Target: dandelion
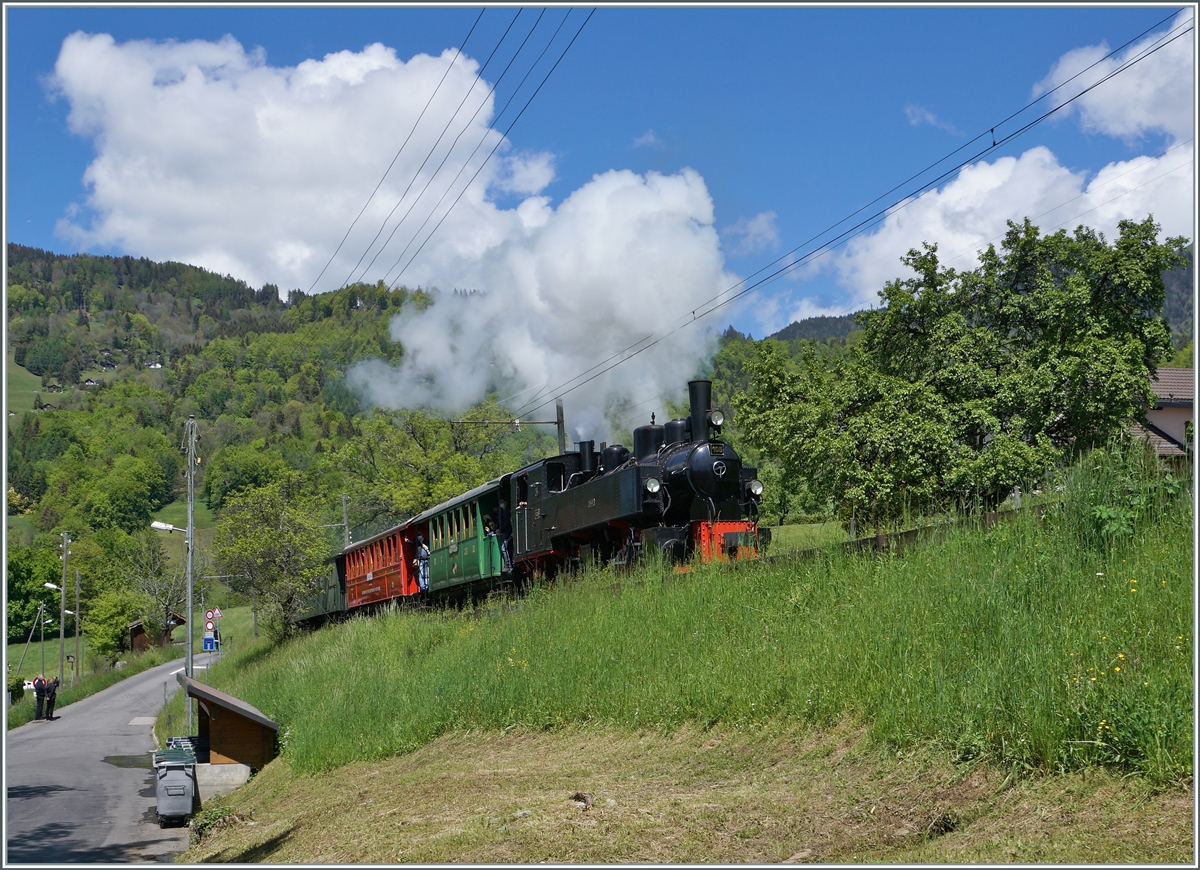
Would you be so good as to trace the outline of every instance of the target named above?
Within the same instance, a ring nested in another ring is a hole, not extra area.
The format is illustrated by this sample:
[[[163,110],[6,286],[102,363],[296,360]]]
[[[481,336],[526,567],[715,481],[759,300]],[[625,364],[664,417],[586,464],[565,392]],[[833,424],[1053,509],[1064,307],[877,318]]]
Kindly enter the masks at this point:
[[[1116,667],[1114,667],[1114,671],[1117,672],[1118,672],[1122,669],[1118,666]]]
[[[1118,658],[1120,659],[1124,659],[1125,657],[1126,656],[1122,653],[1118,653]]]

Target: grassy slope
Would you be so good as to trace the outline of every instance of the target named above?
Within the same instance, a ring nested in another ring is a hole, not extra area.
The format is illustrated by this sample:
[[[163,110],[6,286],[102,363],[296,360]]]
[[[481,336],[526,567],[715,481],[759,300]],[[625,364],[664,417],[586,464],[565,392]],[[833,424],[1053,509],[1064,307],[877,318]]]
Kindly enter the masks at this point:
[[[987,532],[966,529],[901,557],[843,556],[784,564],[618,578],[597,573],[476,612],[396,612],[323,630],[267,655],[261,646],[239,665],[236,653],[213,674],[213,682],[283,723],[284,755],[228,804],[258,823],[230,828],[190,855],[230,860],[445,861],[861,860],[896,861],[1184,861],[1191,855],[1192,689],[1191,510],[1184,502],[1108,554],[1065,546],[1050,524],[1019,523]],[[575,790],[591,792],[596,804],[584,815],[569,802]],[[729,746],[720,760],[706,750]]]
[[[297,770],[314,771],[412,750],[450,731],[521,726],[544,728],[587,722],[629,727],[798,720],[818,725],[855,715],[870,723],[875,738],[900,746],[933,739],[967,757],[987,755],[1032,768],[1055,769],[1111,760],[1166,780],[1191,769],[1191,514],[1182,504],[1169,521],[1150,526],[1112,555],[1063,548],[1053,534],[1030,520],[986,533],[966,530],[900,558],[832,556],[805,562],[697,570],[684,576],[648,570],[618,583],[602,574],[535,591],[511,606],[512,613],[393,613],[321,631],[231,676],[229,688],[290,728],[288,753]]]
[[[854,726],[814,731],[803,727],[747,729],[719,726],[706,732],[689,727],[672,733],[596,728],[455,735],[442,738],[408,755],[377,762],[357,762],[316,778],[299,776],[285,764],[273,763],[241,790],[202,811],[209,821],[227,815],[231,821],[180,857],[184,862],[421,863],[770,863],[784,861],[838,863],[1187,863],[1193,848],[1191,789],[1150,790],[1144,781],[1121,778],[1101,771],[1005,782],[1007,770],[986,765],[954,766],[945,755],[923,749],[901,755],[885,750]],[[585,811],[571,799],[578,791],[588,794],[593,804]]]
[[[34,395],[41,390],[41,377],[32,374],[23,367],[16,365],[10,352],[6,361],[6,387],[7,407],[8,411],[16,412],[17,416],[8,419],[15,425],[19,425],[20,420],[24,413],[32,409]],[[42,401],[50,401],[44,396]]]

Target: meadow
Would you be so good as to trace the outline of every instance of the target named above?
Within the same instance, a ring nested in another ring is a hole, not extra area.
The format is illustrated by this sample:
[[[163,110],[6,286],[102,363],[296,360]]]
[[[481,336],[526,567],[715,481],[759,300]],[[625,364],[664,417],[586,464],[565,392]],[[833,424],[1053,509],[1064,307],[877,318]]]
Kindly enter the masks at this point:
[[[398,609],[333,625],[272,649],[262,644],[228,655],[212,672],[213,684],[253,704],[282,725],[280,743],[289,767],[301,775],[411,752],[446,734],[520,728],[539,732],[585,726],[668,733],[681,727],[751,729],[783,722],[819,729],[860,722],[875,742],[901,752],[916,745],[944,748],[960,761],[981,759],[1023,771],[1058,772],[1105,765],[1163,783],[1192,775],[1192,496],[1178,478],[1147,472],[1138,459],[1098,451],[1090,465],[1075,472],[1063,498],[1040,519],[1034,511],[995,529],[964,527],[901,553],[851,555],[833,545],[815,556],[729,566],[695,566],[684,574],[654,563],[627,574],[596,571],[537,586],[519,599],[496,600],[472,609]]]

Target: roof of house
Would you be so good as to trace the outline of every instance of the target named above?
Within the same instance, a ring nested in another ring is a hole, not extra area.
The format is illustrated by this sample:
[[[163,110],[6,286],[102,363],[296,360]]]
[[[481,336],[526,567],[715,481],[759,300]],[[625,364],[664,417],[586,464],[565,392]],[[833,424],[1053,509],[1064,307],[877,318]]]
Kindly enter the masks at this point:
[[[1154,432],[1147,430],[1138,424],[1134,424],[1131,431],[1134,437],[1147,440],[1155,449],[1158,456],[1163,457],[1183,457],[1187,455],[1185,450],[1181,449],[1178,445]]]
[[[188,696],[195,697],[217,705],[274,730],[278,731],[279,725],[268,718],[256,708],[245,702],[188,677],[181,671],[177,676],[178,681]]]
[[[186,617],[172,610],[171,614],[175,619],[175,625],[182,625],[187,623]],[[131,630],[136,627],[143,624],[144,620],[139,619],[127,624],[127,630]]]
[[[1195,393],[1194,382],[1194,370],[1181,368],[1159,368],[1156,377],[1152,379],[1152,387],[1157,398],[1159,407],[1189,407],[1193,406]]]

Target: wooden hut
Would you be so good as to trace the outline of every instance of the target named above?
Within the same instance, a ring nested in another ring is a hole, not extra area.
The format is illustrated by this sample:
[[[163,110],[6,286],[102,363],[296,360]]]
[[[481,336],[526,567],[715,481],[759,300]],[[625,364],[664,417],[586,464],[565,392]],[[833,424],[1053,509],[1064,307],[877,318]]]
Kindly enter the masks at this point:
[[[208,739],[209,763],[213,765],[240,764],[254,770],[261,769],[275,756],[276,736],[279,726],[251,705],[188,677],[182,672],[177,676],[188,697],[197,699],[199,711],[197,736]]]

